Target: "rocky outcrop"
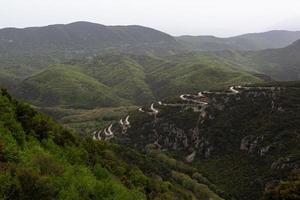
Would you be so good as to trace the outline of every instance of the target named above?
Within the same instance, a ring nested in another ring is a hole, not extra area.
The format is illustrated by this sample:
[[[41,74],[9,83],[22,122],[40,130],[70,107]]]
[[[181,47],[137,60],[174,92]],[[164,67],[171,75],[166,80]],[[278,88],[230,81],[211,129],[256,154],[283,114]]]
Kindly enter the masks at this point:
[[[258,148],[261,142],[263,142],[264,136],[260,136],[256,137],[252,135],[251,135],[244,137],[241,141],[240,150],[245,151],[251,153],[253,153],[258,150]]]
[[[289,156],[287,157],[281,158],[277,160],[271,164],[271,169],[276,170],[285,170],[292,171],[300,169],[300,157],[298,156]]]
[[[267,145],[265,143],[265,136],[263,135],[259,136],[249,135],[242,138],[240,146],[240,150],[251,154],[256,154],[260,156],[264,156],[270,151],[273,146],[273,144],[272,143]]]
[[[129,117],[121,120],[117,127],[110,126],[109,129],[104,129],[104,132],[114,129],[113,133],[113,137],[125,137],[136,140],[130,137],[138,137],[142,147],[148,143],[154,143],[158,148],[167,150],[180,151],[185,155],[190,152],[189,156],[185,156],[185,161],[192,162],[196,156],[207,158],[211,156],[216,148],[210,138],[205,131],[207,123],[212,123],[218,115],[222,115],[222,113],[230,112],[238,103],[246,101],[252,104],[256,101],[260,101],[269,104],[269,112],[283,110],[277,103],[277,93],[281,89],[274,87],[250,87],[232,86],[226,91],[204,92],[200,92],[194,95],[190,94],[182,94],[179,98],[181,102],[164,103],[160,101],[157,104],[153,103],[148,107],[138,109],[141,115],[146,114],[154,117],[151,122],[146,122],[135,129],[131,129],[132,125],[128,121]],[[272,148],[272,144],[268,145],[264,144],[264,136],[259,136],[249,135],[241,138],[240,145],[240,150],[252,154],[256,154],[260,156],[266,155]],[[192,112],[198,115],[196,121],[195,126],[191,128],[185,128],[164,117],[161,113],[166,108],[171,109],[175,109],[178,114],[183,113]],[[133,135],[131,134],[140,131],[148,130],[147,132]]]
[[[194,159],[196,155],[196,151],[193,151],[192,153],[187,156],[186,156],[185,160],[187,160],[185,161],[189,163],[193,162]]]

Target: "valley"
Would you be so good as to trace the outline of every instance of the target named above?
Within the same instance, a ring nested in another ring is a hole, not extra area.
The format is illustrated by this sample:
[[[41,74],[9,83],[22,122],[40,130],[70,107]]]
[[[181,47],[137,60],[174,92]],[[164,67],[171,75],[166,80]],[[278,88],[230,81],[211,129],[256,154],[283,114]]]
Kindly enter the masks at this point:
[[[38,199],[147,200],[274,200],[293,200],[299,197],[300,144],[300,31],[284,31],[276,30],[259,33],[252,33],[226,38],[210,36],[173,36],[155,29],[137,25],[121,26],[109,26],[81,21],[69,24],[58,24],[41,27],[0,29],[0,199]]]
[[[224,91],[203,92],[196,95],[189,94],[178,97],[167,103],[152,103],[150,107],[130,112],[130,127],[126,127],[125,131],[121,124],[115,123],[109,126],[111,133],[109,137],[101,136],[102,140],[107,140],[135,148],[141,151],[147,146],[163,152],[169,152],[178,159],[191,163],[216,184],[220,188],[231,194],[231,198],[242,199],[258,199],[265,186],[278,178],[286,176],[293,171],[297,171],[299,162],[298,134],[299,128],[299,102],[300,95],[299,82],[286,84],[272,84],[231,87]],[[290,158],[294,158],[287,164],[283,164]],[[247,182],[254,179],[256,182]],[[237,186],[236,182],[241,182]]]

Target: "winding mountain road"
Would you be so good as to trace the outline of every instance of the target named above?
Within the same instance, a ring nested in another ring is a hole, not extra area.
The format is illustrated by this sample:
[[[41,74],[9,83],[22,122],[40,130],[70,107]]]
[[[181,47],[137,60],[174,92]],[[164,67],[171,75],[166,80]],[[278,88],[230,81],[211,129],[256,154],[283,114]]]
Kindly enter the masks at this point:
[[[131,116],[127,115],[127,117],[125,119],[125,125],[128,126],[130,125],[129,118]]]
[[[202,92],[199,92],[198,95],[200,97],[205,97]]]
[[[234,94],[236,94],[241,93],[237,90],[236,90],[234,86],[232,86],[228,89]]]
[[[154,114],[158,114],[160,112],[158,110],[154,108],[154,103],[152,103],[150,107]]]
[[[113,124],[111,124],[108,129],[109,136],[110,135],[114,135],[114,134],[111,129]]]
[[[97,132],[95,130],[92,135],[93,135],[93,140],[97,140],[96,135]]]
[[[110,138],[114,136],[114,134],[111,129],[113,124],[112,123],[109,127],[104,129],[104,132],[106,137]]]
[[[191,99],[191,97],[200,98],[198,97],[205,97],[200,91],[198,94],[198,96],[196,96],[188,94],[184,94],[180,95],[181,100],[191,102],[192,102],[199,104],[206,105],[209,103],[199,100]],[[201,96],[199,94],[201,93]]]
[[[102,130],[98,131],[97,137],[98,135],[98,140],[102,140],[101,136]]]
[[[189,94],[184,94],[180,95],[181,100],[185,101],[189,101],[189,99],[188,99],[184,96],[189,96]]]
[[[145,111],[141,108],[138,109],[139,111],[144,113]]]

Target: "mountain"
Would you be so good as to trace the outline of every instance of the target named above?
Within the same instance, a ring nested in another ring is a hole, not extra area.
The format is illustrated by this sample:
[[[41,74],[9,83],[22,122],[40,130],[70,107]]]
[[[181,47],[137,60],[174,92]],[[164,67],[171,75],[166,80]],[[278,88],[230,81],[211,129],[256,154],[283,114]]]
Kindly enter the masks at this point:
[[[284,48],[278,49],[269,49],[260,51],[240,52],[225,51],[223,52],[217,52],[216,55],[230,60],[235,63],[240,65],[244,70],[251,71],[256,71],[267,75],[276,80],[286,81],[291,80],[300,80],[300,58],[299,60],[300,53],[300,40],[297,40],[292,44]]]
[[[14,28],[6,28],[0,30],[0,56],[26,55],[35,54],[41,55],[46,54],[64,54],[60,57],[69,56],[76,54],[98,53],[101,51],[111,49],[125,50],[126,52],[143,53],[166,54],[178,51],[176,50],[181,47],[172,36],[150,28],[139,26],[106,26],[98,24],[86,22],[77,22],[64,25],[63,24],[51,25],[44,27],[36,27],[20,29]]]
[[[240,66],[233,64],[226,60],[213,55],[197,53],[189,53],[163,57],[160,58],[147,55],[138,55],[118,53],[110,53],[92,57],[88,57],[81,59],[74,59],[63,64],[55,67],[46,68],[40,72],[26,78],[18,84],[12,92],[17,97],[38,106],[56,106],[90,108],[105,106],[132,105],[138,105],[148,103],[155,99],[179,94],[183,92],[193,92],[200,88],[204,90],[209,89],[213,89],[234,84],[243,84],[260,82],[264,81],[259,76],[240,70]]]
[[[209,181],[196,169],[182,162],[178,161],[160,152],[152,150],[144,153],[136,151],[130,148],[102,141],[95,141],[88,137],[80,137],[74,131],[64,128],[48,117],[36,111],[26,104],[14,100],[5,90],[0,89],[0,178],[1,182],[0,189],[0,195],[2,199],[25,199],[38,200],[43,199],[47,200],[56,199],[89,199],[100,200],[104,199],[123,200],[142,200],[151,199],[184,200],[198,199],[211,200],[224,200],[218,194],[222,195],[216,186]]]
[[[21,29],[15,28],[8,28],[0,29],[0,83],[2,87],[9,88],[14,88],[16,84],[31,75],[45,69],[50,65],[59,64],[71,59],[84,57],[92,55],[98,55],[107,52],[123,52],[135,54],[142,54],[157,55],[161,56],[175,54],[183,51],[184,49],[173,37],[165,33],[149,28],[135,25],[129,26],[106,26],[98,24],[86,22],[76,22],[69,24],[63,24],[51,25],[43,27],[33,27]]]
[[[300,39],[300,31],[293,31],[276,30],[260,33],[252,33],[226,38],[220,38],[212,36],[181,36],[176,38],[178,42],[192,50],[203,51],[218,51],[229,50],[250,51],[254,51],[266,49],[271,49],[282,48],[287,46],[299,39]]]
[[[300,82],[290,82],[285,83],[273,83],[231,87],[223,90],[205,91],[198,93],[189,93],[155,102],[150,105],[146,105],[135,111],[130,112],[128,116],[123,118],[98,132],[102,138],[107,140],[143,151],[151,149],[173,155],[176,159],[184,161],[196,168],[221,191],[225,194],[225,199],[256,200],[261,198],[270,199],[275,196],[281,196],[283,200],[289,196],[296,195],[299,190],[299,184],[295,181],[299,181],[300,167],[300,149],[299,145],[300,139],[300,112]],[[284,187],[284,180],[289,180],[289,186],[295,185],[295,188]],[[290,193],[275,193],[281,189]]]
[[[67,68],[69,66],[58,66],[53,67],[49,68],[39,73],[29,77],[24,80],[19,86],[15,94],[16,96],[21,98],[27,100],[36,105],[47,105],[51,106],[58,105],[69,107],[83,107],[88,108],[100,106],[116,106],[122,103],[127,104],[109,89],[110,88],[94,79],[79,72],[73,71]]]

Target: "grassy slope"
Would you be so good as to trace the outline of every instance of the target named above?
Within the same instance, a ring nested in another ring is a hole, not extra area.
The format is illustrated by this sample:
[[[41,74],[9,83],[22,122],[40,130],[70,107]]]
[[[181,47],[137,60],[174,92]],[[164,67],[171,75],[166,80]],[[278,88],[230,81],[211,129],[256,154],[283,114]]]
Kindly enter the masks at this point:
[[[66,126],[76,129],[80,133],[84,134],[93,132],[96,128],[98,130],[107,127],[110,123],[118,121],[121,118],[123,118],[130,112],[138,108],[135,106],[123,106],[119,107],[112,107],[89,109],[75,109],[71,108],[51,107],[38,107],[37,109],[46,114],[52,117],[60,123]]]
[[[103,142],[92,141],[90,137],[86,138],[80,138],[73,132],[62,127],[46,116],[34,110],[27,105],[16,101],[9,96],[5,90],[0,90],[0,188],[0,199],[24,199],[29,200],[50,199],[64,199],[81,200],[88,199],[141,200],[145,199],[168,200],[195,200],[200,198],[204,200],[223,200],[206,185],[192,178],[190,174],[196,174],[198,178],[202,176],[197,170],[157,152],[151,151],[145,155],[128,148]],[[170,176],[171,174],[178,175],[175,180]],[[212,183],[206,182],[211,187]]]
[[[59,65],[47,69],[24,80],[21,85],[18,89],[16,93],[19,97],[30,101],[36,105],[57,105],[75,107],[86,107],[109,106],[115,106],[121,103],[125,103],[118,96],[111,91],[109,87],[105,85],[100,83],[96,80],[90,77],[78,72],[68,69],[68,66]]]
[[[156,99],[188,92],[194,92],[198,90],[205,90],[218,88],[234,84],[240,84],[260,82],[262,81],[258,78],[242,70],[240,66],[232,63],[225,59],[204,53],[189,53],[166,57],[159,58],[151,56],[141,55],[132,55],[117,53],[111,53],[95,57],[75,60],[70,61],[66,64],[48,68],[25,79],[17,88],[18,97],[22,97],[35,105],[42,106],[55,106],[86,107],[93,108],[99,106],[111,106],[124,105],[128,103],[135,105],[148,103]]]
[[[240,70],[240,66],[234,64],[224,59],[207,54],[197,53],[187,53],[174,56],[160,58],[148,56],[138,56],[121,54],[117,55],[108,55],[100,57],[88,64],[84,64],[83,70],[89,70],[88,73],[108,85],[115,85],[114,88],[118,94],[124,93],[122,97],[126,94],[128,98],[139,93],[141,90],[148,95],[148,103],[153,97],[153,92],[155,97],[165,97],[171,95],[178,94],[182,92],[193,91],[199,89],[212,89],[233,84],[241,84],[259,82],[262,80],[244,71]],[[136,92],[131,92],[132,89]],[[137,99],[140,99],[138,94]],[[139,89],[133,89],[137,87]]]
[[[103,56],[96,57],[94,60],[85,60],[74,63],[78,65],[77,67],[81,72],[93,77],[99,81],[111,87],[112,90],[122,98],[127,99],[133,103],[141,103],[146,102],[153,99],[153,94],[149,87],[145,81],[145,73],[142,67],[132,59],[125,55],[121,54],[113,54],[106,54]]]
[[[266,49],[272,49],[281,48],[285,47],[289,45],[300,38],[300,31],[288,31],[276,30],[274,31],[270,31],[262,33],[253,33],[247,34],[226,38],[220,38],[212,36],[181,36],[176,38],[178,42],[192,50],[201,51],[218,51],[229,50],[250,51],[248,50],[254,51]]]
[[[163,97],[178,94],[185,92],[195,92],[199,90],[203,90],[214,89],[234,84],[243,84],[248,83],[261,82],[260,79],[246,72],[240,70],[238,66],[228,62],[227,60],[205,54],[190,53],[167,58],[168,62],[159,66],[151,71],[149,74],[149,79],[151,80],[154,90],[158,96]]]
[[[219,56],[223,57],[236,63],[241,65],[243,69],[250,71],[254,71],[266,74],[276,80],[299,80],[300,74],[300,58],[299,60],[300,41],[298,41],[285,48],[277,49],[270,49],[254,52],[227,52],[229,51],[215,53]]]

